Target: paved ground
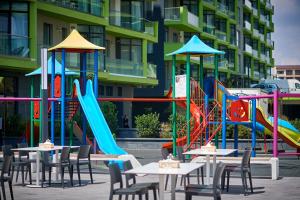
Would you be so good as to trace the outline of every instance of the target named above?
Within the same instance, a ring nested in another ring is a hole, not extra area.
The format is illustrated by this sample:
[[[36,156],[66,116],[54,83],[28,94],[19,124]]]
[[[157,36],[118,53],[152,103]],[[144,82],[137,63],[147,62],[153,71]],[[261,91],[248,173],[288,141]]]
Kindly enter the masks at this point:
[[[238,200],[243,199],[256,200],[267,199],[271,199],[275,200],[280,199],[290,200],[295,199],[300,200],[300,162],[298,159],[289,159],[284,159],[280,161],[280,173],[281,177],[278,181],[273,181],[265,177],[270,175],[270,171],[269,167],[260,166],[258,167],[254,166],[252,169],[253,173],[256,177],[253,181],[254,187],[254,193],[247,196],[241,195],[241,179],[237,176],[231,179],[232,186],[229,193],[224,192],[222,195],[222,199]],[[58,200],[62,199],[67,200],[81,200],[108,199],[110,183],[109,180],[109,176],[106,169],[103,164],[98,163],[94,168],[94,184],[90,184],[88,174],[83,174],[82,178],[85,185],[79,187],[76,174],[74,174],[75,183],[75,187],[70,187],[68,186],[64,189],[60,188],[60,185],[53,185],[52,187],[42,188],[31,188],[20,186],[19,183],[14,183],[14,194],[16,200],[36,200],[40,199],[49,200]],[[160,158],[160,154],[159,150],[130,150],[130,152],[135,154],[143,164],[148,163],[154,160],[158,160]],[[159,181],[157,176],[138,177],[138,182],[147,181]],[[176,199],[184,199],[184,193],[180,191],[176,193]],[[166,199],[170,199],[170,194],[168,190],[165,195]],[[212,198],[196,197],[195,199],[210,199]],[[153,199],[152,194],[149,199]],[[184,188],[178,187],[179,190]],[[68,180],[68,175],[65,176]],[[266,178],[261,178],[262,175]],[[118,199],[116,196],[114,199]],[[9,197],[8,192],[7,195]]]

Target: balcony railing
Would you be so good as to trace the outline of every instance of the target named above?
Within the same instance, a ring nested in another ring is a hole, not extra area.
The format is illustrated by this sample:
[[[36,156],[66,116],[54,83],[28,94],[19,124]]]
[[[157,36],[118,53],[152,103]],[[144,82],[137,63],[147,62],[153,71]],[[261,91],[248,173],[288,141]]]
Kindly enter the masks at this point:
[[[246,7],[249,7],[247,8],[252,9],[252,5],[250,1],[251,0],[245,0],[245,3]]]
[[[255,37],[259,37],[259,31],[257,29],[253,28],[253,34]]]
[[[143,77],[143,64],[127,60],[111,58],[106,58],[106,70],[110,73],[121,75],[136,76]]]
[[[252,54],[252,48],[249,44],[245,44],[245,51],[250,54]]]
[[[29,45],[29,38],[25,36],[16,35],[6,34],[1,33],[0,36],[0,54],[3,55],[13,56],[24,57],[29,57],[29,50],[30,52]]]
[[[228,62],[228,68],[229,68],[233,69],[235,65],[234,63],[230,62]]]
[[[228,14],[231,19],[235,19],[235,13],[233,11],[229,10],[228,9]]]
[[[271,64],[270,59],[270,57],[268,56],[266,56],[266,60],[267,64]]]
[[[203,1],[209,3],[213,4],[214,2],[214,0],[205,0]]]
[[[204,23],[204,27],[202,28],[204,28],[204,32],[214,35],[215,33],[215,26],[213,25],[211,25]]]
[[[220,31],[221,30],[216,30],[215,33],[216,37],[221,40],[226,41],[227,39],[227,37],[226,32]]]
[[[254,16],[258,16],[258,10],[257,9],[253,7],[252,9],[253,13]]]
[[[196,27],[200,26],[199,25],[199,20],[198,16],[197,16],[190,12],[188,12],[188,23]]]
[[[147,66],[147,77],[149,78],[156,79],[157,77],[157,66],[153,64],[148,63]]]
[[[142,18],[136,17],[135,17],[131,15],[117,11],[110,11],[109,20],[110,24],[113,25],[139,32],[146,33],[152,35],[154,35],[154,22]]]
[[[269,0],[266,2],[266,8],[270,10],[274,9],[273,8],[273,6]]]
[[[269,27],[270,27],[270,22],[267,18],[266,20],[266,26]]]
[[[251,31],[251,23],[247,21],[244,21],[244,26],[247,30]]]
[[[257,58],[258,56],[258,51],[254,49],[252,49],[252,55]]]
[[[230,44],[235,45],[237,45],[237,40],[235,35],[231,35],[230,38]]]
[[[264,41],[264,34],[260,33],[259,32],[260,40],[263,41]]]
[[[265,55],[261,53],[260,58],[262,61],[266,61],[267,59],[266,60],[266,55]]]
[[[274,47],[274,41],[272,41],[272,40],[268,38],[267,40],[267,44],[270,46]]]
[[[164,19],[167,20],[176,21],[180,21],[180,7],[172,7],[168,8],[165,8],[164,13],[165,11],[165,15]]]
[[[225,5],[225,4],[218,2],[217,1],[217,6],[218,10],[226,14],[228,14],[228,6]]]
[[[228,60],[224,59],[220,61],[219,60],[218,66],[219,68],[226,69],[228,68]]]
[[[261,14],[260,16],[260,20],[264,23],[266,23],[267,19],[266,21],[266,16],[265,16]]]
[[[103,17],[103,0],[98,1],[100,2],[95,3],[91,3],[91,1],[87,0],[76,1],[68,0],[38,0],[40,1],[53,4],[57,6],[69,9],[74,10],[81,12],[86,13],[97,16],[102,17]]]

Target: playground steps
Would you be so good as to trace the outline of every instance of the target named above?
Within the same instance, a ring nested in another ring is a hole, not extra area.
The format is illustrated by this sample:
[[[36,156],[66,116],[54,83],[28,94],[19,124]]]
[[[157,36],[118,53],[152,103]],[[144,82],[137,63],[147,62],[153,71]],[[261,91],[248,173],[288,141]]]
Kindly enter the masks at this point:
[[[266,165],[271,165],[271,174],[272,180],[277,180],[279,176],[279,159],[274,157],[251,157],[251,164]],[[243,157],[216,157],[216,161],[219,162],[223,162],[227,164],[241,164],[242,158]],[[206,157],[204,156],[200,156],[193,159],[192,162],[206,163]],[[211,161],[213,160],[211,159],[210,159]]]

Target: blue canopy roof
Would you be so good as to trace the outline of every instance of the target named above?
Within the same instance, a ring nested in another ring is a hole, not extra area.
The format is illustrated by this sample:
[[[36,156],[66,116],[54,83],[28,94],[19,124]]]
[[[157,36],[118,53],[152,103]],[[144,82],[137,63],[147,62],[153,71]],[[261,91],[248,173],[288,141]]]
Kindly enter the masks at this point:
[[[200,55],[204,55],[221,54],[226,54],[222,51],[220,51],[210,47],[203,42],[195,35],[184,45],[184,46],[177,50],[171,53],[167,54],[167,56],[176,55],[180,54],[183,55],[188,54],[188,53],[194,56]]]
[[[62,68],[61,62],[60,64],[55,58],[55,74],[61,74]],[[42,71],[41,67],[37,69],[32,72],[25,75],[26,76],[41,75]],[[79,75],[79,73],[68,70],[70,69],[65,68],[65,75],[70,76],[75,75],[73,76],[78,75]],[[52,59],[51,56],[48,60],[48,74],[52,74]]]

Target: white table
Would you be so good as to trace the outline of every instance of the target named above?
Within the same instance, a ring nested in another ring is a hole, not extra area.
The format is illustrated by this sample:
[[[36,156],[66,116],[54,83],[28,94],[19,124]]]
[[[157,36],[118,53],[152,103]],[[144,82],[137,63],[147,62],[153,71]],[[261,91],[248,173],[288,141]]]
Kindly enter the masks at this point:
[[[21,151],[36,152],[36,184],[34,185],[27,185],[30,187],[41,187],[40,182],[40,152],[55,151],[55,157],[56,163],[58,160],[59,150],[62,150],[63,146],[55,146],[52,148],[34,147],[17,148],[11,149],[14,151]],[[78,146],[71,146],[70,145],[71,149],[78,148],[80,147]],[[56,180],[58,180],[58,170],[56,170]]]
[[[175,185],[176,175],[186,175],[195,170],[203,166],[205,164],[201,163],[180,163],[180,168],[159,168],[159,166],[157,162],[153,162],[140,167],[135,168],[124,172],[126,174],[140,174],[155,175],[159,175],[159,198],[160,200],[164,200],[164,191],[165,175],[170,175],[171,177],[171,200],[175,200]]]
[[[200,149],[194,149],[184,153],[186,155],[205,155],[206,157],[206,184],[209,185],[210,185],[210,156],[213,156],[213,176],[215,171],[216,165],[216,156],[226,156],[231,154],[238,150],[236,149],[216,149],[216,152],[211,152]]]

